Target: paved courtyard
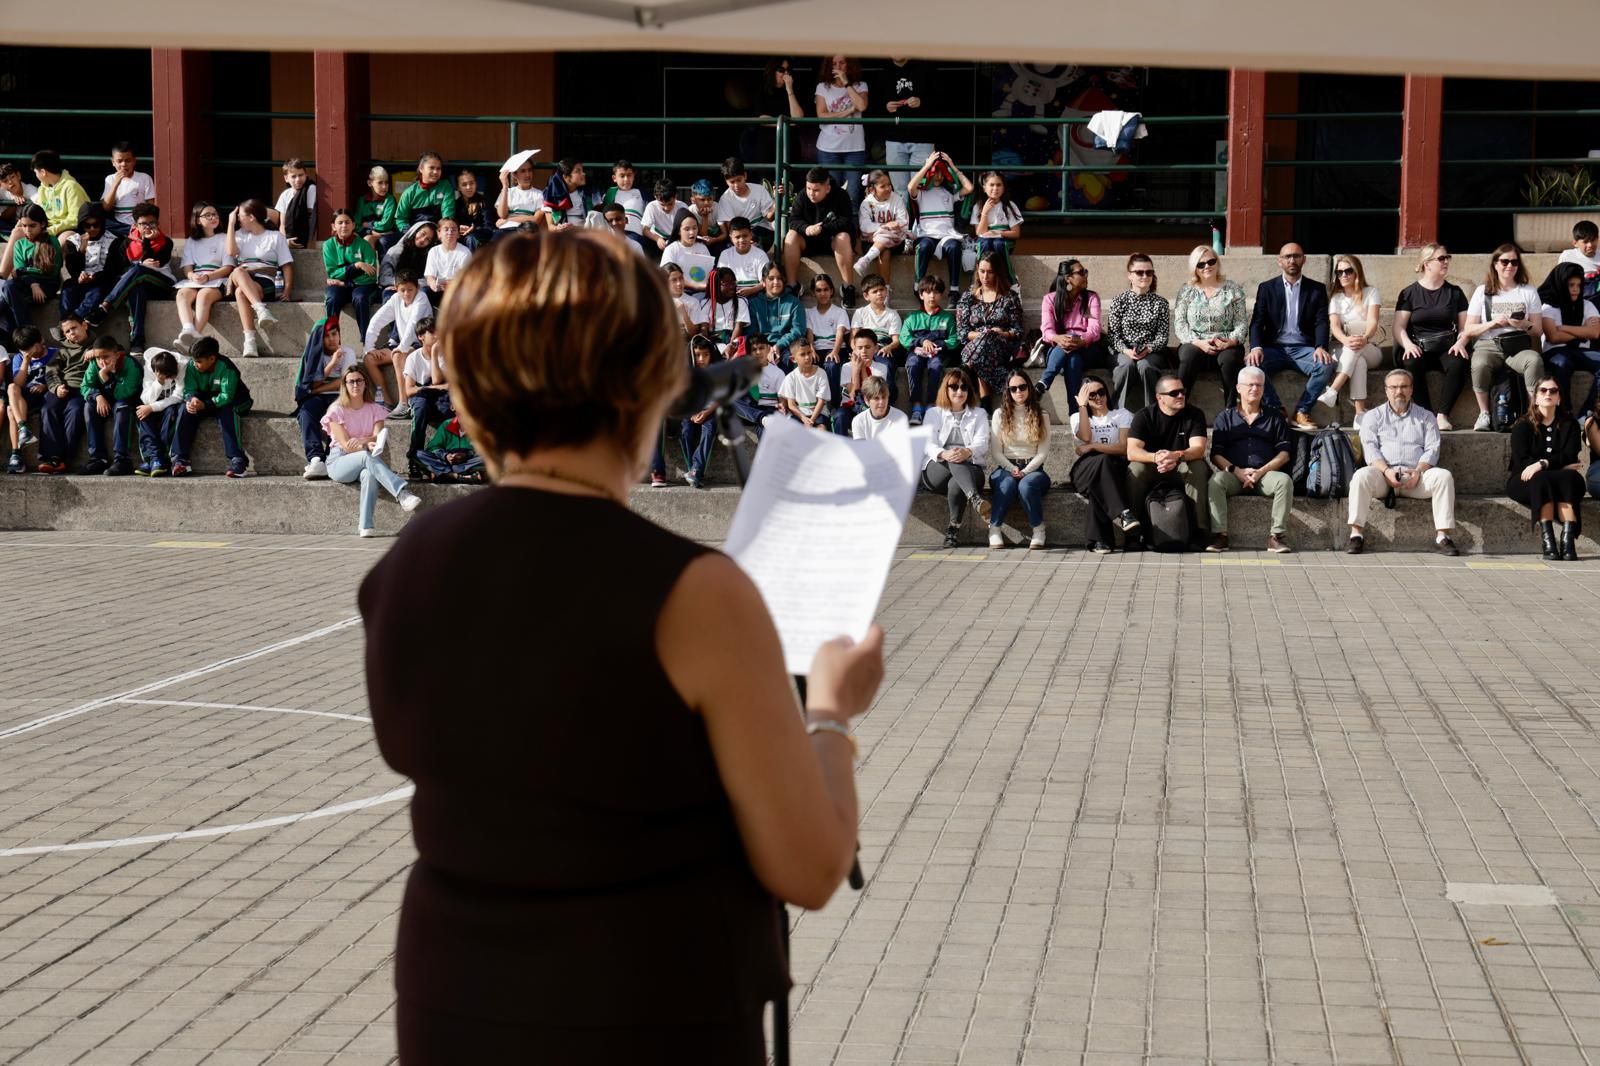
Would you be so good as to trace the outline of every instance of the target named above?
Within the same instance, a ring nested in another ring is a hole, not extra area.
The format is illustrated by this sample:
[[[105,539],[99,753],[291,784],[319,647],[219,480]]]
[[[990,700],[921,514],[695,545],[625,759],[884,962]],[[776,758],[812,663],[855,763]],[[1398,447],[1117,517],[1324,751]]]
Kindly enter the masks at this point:
[[[861,722],[864,892],[842,889],[825,911],[798,916],[794,937],[796,1064],[1589,1063],[1600,1060],[1600,753],[1595,652],[1600,625],[1600,561],[1554,568],[1529,560],[1239,552],[1222,558],[902,551],[880,611],[889,636],[888,680],[877,706]],[[0,658],[0,1062],[11,1064],[361,1064],[393,1061],[391,949],[409,846],[405,782],[382,766],[367,726],[353,590],[388,542],[329,538],[0,533],[7,651]]]

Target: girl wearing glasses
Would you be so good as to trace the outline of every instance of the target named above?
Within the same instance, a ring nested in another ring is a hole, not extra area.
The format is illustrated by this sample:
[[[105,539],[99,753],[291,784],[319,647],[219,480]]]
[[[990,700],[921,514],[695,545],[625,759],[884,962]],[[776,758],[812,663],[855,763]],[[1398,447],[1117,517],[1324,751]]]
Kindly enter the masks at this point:
[[[1043,468],[1049,441],[1049,424],[1042,411],[1040,397],[1030,377],[1021,371],[1013,371],[1009,377],[1003,403],[992,416],[990,437],[995,446],[997,464],[989,479],[993,504],[990,515],[989,548],[1002,549],[1006,544],[1001,527],[1005,516],[1016,499],[1021,497],[1032,532],[1029,548],[1043,548],[1047,540],[1042,498],[1052,483]]]
[[[963,368],[953,368],[944,372],[937,394],[936,405],[926,413],[924,425],[930,431],[921,478],[922,487],[929,491],[947,494],[949,521],[945,532],[944,547],[955,548],[959,541],[959,528],[969,501],[974,501],[980,517],[988,519],[992,513],[988,501],[982,499],[983,467],[987,459],[990,436],[989,422],[975,405],[970,375]]]
[[[1368,370],[1378,367],[1382,353],[1376,339],[1379,330],[1380,296],[1377,289],[1367,284],[1362,264],[1355,255],[1335,255],[1334,264],[1335,286],[1329,305],[1330,333],[1342,347],[1338,354],[1338,371],[1318,400],[1330,409],[1336,407],[1339,391],[1348,384],[1357,421],[1366,412]]]
[[[220,210],[212,202],[200,201],[193,205],[190,215],[187,240],[181,253],[176,298],[181,330],[172,347],[185,350],[203,334],[209,323],[211,309],[223,296],[222,288],[234,261],[226,252],[227,237],[221,230]]]
[[[1507,495],[1529,508],[1531,519],[1539,525],[1544,559],[1577,560],[1576,539],[1581,533],[1580,506],[1586,488],[1579,461],[1583,438],[1576,422],[1563,403],[1560,383],[1552,375],[1541,375],[1532,390],[1529,410],[1515,425],[1511,432]],[[1558,545],[1554,524],[1558,520],[1563,524]]]
[[[1125,408],[1110,409],[1106,384],[1100,377],[1090,376],[1083,381],[1078,399],[1079,409],[1070,416],[1070,428],[1077,441],[1071,479],[1074,490],[1087,499],[1090,505],[1086,518],[1088,550],[1097,554],[1111,553],[1115,527],[1127,534],[1141,525],[1129,507],[1125,492],[1127,468],[1126,451],[1133,414]]]
[[[1469,356],[1465,334],[1468,300],[1460,288],[1447,280],[1452,257],[1445,246],[1432,242],[1422,248],[1415,271],[1419,279],[1401,291],[1397,299],[1394,322],[1398,367],[1411,373],[1415,384],[1414,401],[1417,406],[1435,412],[1439,430],[1453,429],[1448,414],[1468,382]],[[1426,370],[1441,370],[1444,375],[1444,390],[1438,408],[1429,401]]]
[[[1229,349],[1243,347],[1248,334],[1248,318],[1245,293],[1237,283],[1224,278],[1219,257],[1209,246],[1197,246],[1189,253],[1190,279],[1179,291],[1173,303],[1174,331],[1179,342],[1178,373],[1186,390],[1192,390],[1202,367],[1217,366],[1222,382],[1225,405],[1234,403],[1237,369],[1243,359],[1232,359],[1224,366],[1219,356]]]
[[[1106,308],[1104,330],[1110,349],[1117,355],[1112,387],[1121,408],[1132,409],[1154,402],[1156,382],[1171,369],[1167,351],[1170,332],[1171,312],[1165,299],[1157,294],[1157,280],[1153,263],[1149,256],[1137,252],[1127,260],[1128,289],[1117,295]]]
[[[1545,365],[1537,343],[1542,337],[1542,300],[1529,282],[1520,247],[1512,242],[1500,245],[1491,256],[1487,277],[1471,296],[1463,338],[1472,344],[1471,379],[1479,414],[1473,429],[1480,431],[1490,430],[1489,391],[1502,365],[1523,376],[1531,400]]]

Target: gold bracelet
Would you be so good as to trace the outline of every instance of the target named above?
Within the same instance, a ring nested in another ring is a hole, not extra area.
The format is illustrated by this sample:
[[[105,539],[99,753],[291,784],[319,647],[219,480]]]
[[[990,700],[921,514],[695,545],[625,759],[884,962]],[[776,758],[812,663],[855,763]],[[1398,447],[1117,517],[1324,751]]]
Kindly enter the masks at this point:
[[[848,726],[842,722],[831,719],[822,719],[810,722],[806,725],[806,732],[808,736],[820,733],[830,733],[840,736],[850,744],[852,761],[859,759],[859,745]]]

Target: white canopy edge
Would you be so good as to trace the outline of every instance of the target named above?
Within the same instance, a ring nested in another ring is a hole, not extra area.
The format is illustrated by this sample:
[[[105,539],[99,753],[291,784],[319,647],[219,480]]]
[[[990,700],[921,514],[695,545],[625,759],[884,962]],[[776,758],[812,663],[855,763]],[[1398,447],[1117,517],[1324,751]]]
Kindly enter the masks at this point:
[[[1594,0],[1538,0],[1526,8],[1493,0],[1451,0],[1450,4],[1411,0],[1349,0],[1328,4],[1300,4],[1279,0],[1160,0],[1071,3],[1058,0],[878,0],[870,25],[894,25],[894,53],[943,60],[1247,69],[1592,80],[1599,76]],[[676,51],[742,54],[759,61],[769,55],[877,54],[882,46],[863,51],[864,6],[857,0],[782,0],[706,14],[707,0],[657,0],[642,7],[661,27],[643,27],[615,16],[634,6],[599,0],[607,14],[578,13],[586,0],[278,0],[248,17],[227,7],[196,8],[191,0],[77,0],[68,15],[50,3],[9,4],[5,33],[12,44],[229,50],[326,51],[336,46],[371,52]]]

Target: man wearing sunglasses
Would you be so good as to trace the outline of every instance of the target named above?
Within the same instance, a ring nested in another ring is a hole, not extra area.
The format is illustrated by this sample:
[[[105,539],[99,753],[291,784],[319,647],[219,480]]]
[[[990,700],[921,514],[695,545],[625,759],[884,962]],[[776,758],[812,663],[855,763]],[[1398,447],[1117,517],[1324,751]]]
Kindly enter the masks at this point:
[[[1273,372],[1294,369],[1308,376],[1307,384],[1290,421],[1291,428],[1311,432],[1319,428],[1309,412],[1336,373],[1336,360],[1327,350],[1329,339],[1329,296],[1323,283],[1302,276],[1306,256],[1298,243],[1286,243],[1277,255],[1282,277],[1260,283],[1250,324],[1250,351],[1242,357],[1245,365],[1258,366],[1269,376],[1265,388],[1264,407],[1282,410],[1282,404],[1269,378]],[[1236,350],[1229,350],[1222,358],[1238,358]]]
[[[1209,464],[1205,460],[1207,429],[1203,413],[1187,404],[1187,392],[1178,375],[1165,375],[1157,382],[1155,402],[1134,415],[1127,444],[1128,472],[1128,494],[1145,529],[1149,529],[1147,499],[1153,487],[1164,482],[1181,483],[1193,504],[1193,511],[1204,545],[1209,530],[1208,493]]]

